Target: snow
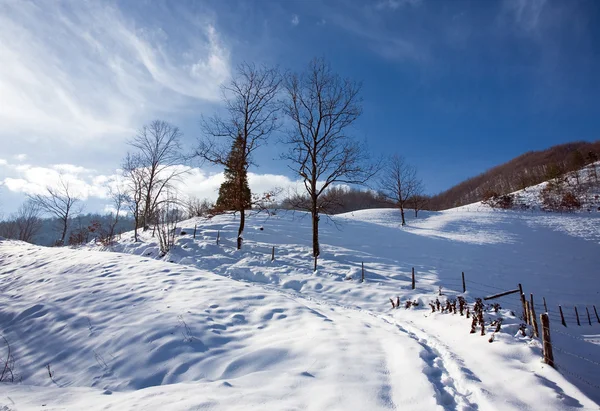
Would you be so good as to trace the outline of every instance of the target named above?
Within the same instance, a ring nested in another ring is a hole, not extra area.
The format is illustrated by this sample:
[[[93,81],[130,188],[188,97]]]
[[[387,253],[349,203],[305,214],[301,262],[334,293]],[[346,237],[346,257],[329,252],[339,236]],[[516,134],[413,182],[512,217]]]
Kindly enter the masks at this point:
[[[365,210],[322,219],[322,252],[316,273],[312,271],[310,219],[304,213],[279,211],[275,215],[249,214],[243,250],[235,250],[237,216],[225,215],[182,222],[174,249],[162,258],[151,232],[143,233],[137,244],[128,232],[110,251],[91,245],[85,249],[45,248],[12,241],[0,241],[0,325],[14,352],[22,383],[0,384],[0,410],[59,409],[258,409],[367,410],[390,409],[433,410],[599,409],[600,389],[589,384],[599,382],[600,324],[575,326],[572,309],[575,304],[582,309],[600,303],[597,277],[600,216],[593,214],[556,215],[534,212],[496,211],[472,206],[441,212],[421,212],[402,229],[397,210]],[[488,319],[504,317],[503,329],[488,343],[494,327],[487,327],[485,337],[469,333],[470,321],[459,315],[432,313],[427,303],[462,294],[461,272],[466,272],[468,301],[522,284],[527,296],[534,292],[539,315],[542,296],[548,302],[553,340],[558,371],[542,362],[540,340],[519,334],[520,301],[514,294],[498,300],[503,309],[485,314]],[[391,309],[389,298],[421,302],[415,309]],[[559,303],[567,313],[568,328],[561,327],[557,313]],[[417,288],[411,290],[411,269],[415,267]],[[365,283],[360,282],[362,262],[365,268]],[[50,380],[46,366],[49,362],[54,378]]]

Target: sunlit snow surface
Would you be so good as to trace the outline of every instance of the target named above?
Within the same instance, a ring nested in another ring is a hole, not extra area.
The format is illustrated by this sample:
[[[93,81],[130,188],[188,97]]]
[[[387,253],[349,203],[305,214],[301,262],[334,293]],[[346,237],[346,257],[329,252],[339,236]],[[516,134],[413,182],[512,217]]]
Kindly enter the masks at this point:
[[[600,381],[600,371],[587,361],[555,351],[556,362],[566,370],[561,374],[541,362],[540,343],[518,333],[520,301],[514,295],[499,300],[506,323],[490,345],[491,326],[484,337],[469,333],[470,321],[458,315],[432,314],[427,304],[435,299],[442,286],[442,301],[462,291],[461,272],[465,271],[469,300],[522,284],[527,295],[534,293],[537,307],[544,296],[549,306],[554,343],[571,353],[600,363],[600,324],[562,327],[555,316],[559,306],[600,306],[600,282],[597,275],[600,219],[594,214],[563,215],[534,212],[498,212],[476,205],[439,213],[421,212],[418,219],[409,210],[408,227],[401,228],[398,210],[365,210],[322,219],[322,252],[317,273],[312,271],[310,218],[301,213],[251,214],[248,218],[243,251],[234,250],[238,217],[229,215],[180,222],[175,249],[160,259],[156,239],[147,231],[137,244],[128,233],[110,251],[93,245],[80,250],[44,248],[11,241],[0,242],[0,326],[12,347],[21,384],[0,384],[0,410],[60,409],[369,410],[387,409],[426,410],[598,409],[600,391],[566,372],[593,382]],[[389,298],[420,301],[418,308],[392,310]],[[415,267],[417,289],[410,288],[410,272]],[[361,263],[365,266],[366,283],[360,283]],[[55,376],[48,378],[47,363]]]

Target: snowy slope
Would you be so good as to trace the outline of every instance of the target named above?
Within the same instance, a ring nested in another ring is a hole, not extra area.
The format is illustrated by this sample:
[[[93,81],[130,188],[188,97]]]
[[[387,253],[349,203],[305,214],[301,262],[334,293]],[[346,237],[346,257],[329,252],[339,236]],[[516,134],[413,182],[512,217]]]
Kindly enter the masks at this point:
[[[600,362],[600,325],[565,329],[569,335],[560,334],[554,313],[558,305],[598,305],[600,288],[594,275],[598,260],[600,218],[572,215],[549,221],[545,214],[485,211],[471,212],[464,209],[424,214],[401,229],[395,210],[368,210],[335,216],[336,225],[323,218],[322,233],[323,253],[317,273],[313,273],[310,252],[310,221],[301,213],[281,212],[274,216],[250,215],[243,250],[235,251],[236,216],[218,216],[210,220],[196,219],[181,223],[176,246],[161,262],[147,258],[158,258],[158,246],[148,232],[139,244],[126,237],[113,250],[135,255],[82,250],[46,249],[8,241],[0,243],[0,322],[15,351],[24,384],[0,386],[0,404],[12,409],[66,408],[117,409],[388,409],[598,409],[600,390],[566,373],[571,370],[588,382],[599,381],[600,375],[591,363],[556,351],[557,363],[569,365],[559,372],[541,362],[540,341],[519,335],[518,299],[511,297],[500,300],[503,307],[499,314],[489,313],[490,318],[505,317],[505,324],[490,345],[491,326],[483,337],[469,333],[469,321],[457,315],[432,314],[427,304],[443,289],[441,300],[461,293],[460,271],[466,271],[468,300],[522,284],[527,292],[548,300],[556,344],[587,359]],[[392,310],[388,298],[420,301],[418,308]],[[417,289],[410,289],[410,268],[416,267]],[[365,266],[366,283],[359,283],[362,262]],[[54,382],[47,377],[46,364],[55,372]],[[276,249],[276,261],[269,261],[273,245]],[[197,224],[196,240],[191,236]]]
[[[581,203],[581,209],[573,211],[579,213],[596,213],[600,212],[600,184],[597,182],[600,177],[600,162],[590,164],[575,172],[571,172],[567,173],[561,178],[565,191],[570,191],[577,194],[578,199]],[[538,211],[545,209],[544,208],[541,192],[547,187],[548,182],[544,182],[510,193],[514,200],[513,209],[527,209]],[[459,210],[477,211],[490,210],[490,206],[479,201],[474,203],[455,208],[454,211]]]

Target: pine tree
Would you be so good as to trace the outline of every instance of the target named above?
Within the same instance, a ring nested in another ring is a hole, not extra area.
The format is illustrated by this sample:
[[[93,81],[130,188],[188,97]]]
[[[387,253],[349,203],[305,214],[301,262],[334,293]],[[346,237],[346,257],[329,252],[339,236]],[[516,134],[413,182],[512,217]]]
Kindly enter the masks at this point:
[[[219,194],[216,204],[217,209],[224,210],[233,210],[240,211],[250,208],[251,204],[251,192],[248,184],[247,173],[247,164],[244,159],[243,146],[243,138],[239,135],[234,142],[227,158],[226,166],[224,171],[225,181],[220,185]]]

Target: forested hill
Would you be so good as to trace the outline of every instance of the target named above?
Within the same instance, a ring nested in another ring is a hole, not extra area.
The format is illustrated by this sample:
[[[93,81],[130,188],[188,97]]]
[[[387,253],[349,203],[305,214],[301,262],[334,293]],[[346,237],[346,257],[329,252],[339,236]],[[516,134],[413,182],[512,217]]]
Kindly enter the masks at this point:
[[[600,140],[595,142],[575,142],[554,146],[545,150],[528,152],[465,181],[439,194],[435,195],[430,199],[429,206],[430,210],[443,210],[468,204],[483,200],[486,194],[493,193],[500,195],[511,193],[556,177],[567,172],[579,169],[585,165],[597,160],[600,155]]]

